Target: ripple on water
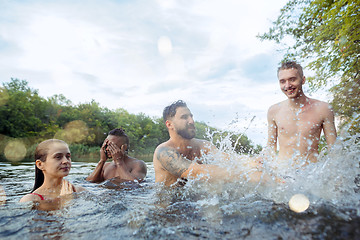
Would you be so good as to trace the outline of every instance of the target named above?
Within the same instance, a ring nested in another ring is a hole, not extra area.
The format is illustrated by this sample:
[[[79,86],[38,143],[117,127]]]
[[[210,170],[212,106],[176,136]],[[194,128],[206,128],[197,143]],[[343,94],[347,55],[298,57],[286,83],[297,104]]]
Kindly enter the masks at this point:
[[[23,164],[16,166],[3,163],[0,167],[1,184],[7,197],[7,204],[0,206],[0,239],[17,239],[26,236],[30,239],[58,238],[71,239],[197,239],[202,238],[219,239],[356,239],[360,234],[359,192],[353,189],[359,188],[354,181],[359,171],[359,148],[345,141],[331,151],[321,156],[321,161],[299,171],[290,171],[285,183],[265,185],[250,185],[246,181],[225,183],[205,182],[190,180],[183,188],[167,188],[154,183],[154,172],[152,163],[147,164],[149,169],[147,179],[141,183],[131,184],[109,181],[102,184],[93,184],[83,180],[94,167],[94,163],[73,163],[73,169],[68,178],[71,182],[84,186],[88,191],[77,194],[61,209],[52,211],[43,211],[33,208],[31,204],[21,204],[17,203],[22,196],[31,190],[33,182],[33,164]],[[302,193],[310,199],[310,207],[300,214],[289,210],[288,201],[295,193]]]

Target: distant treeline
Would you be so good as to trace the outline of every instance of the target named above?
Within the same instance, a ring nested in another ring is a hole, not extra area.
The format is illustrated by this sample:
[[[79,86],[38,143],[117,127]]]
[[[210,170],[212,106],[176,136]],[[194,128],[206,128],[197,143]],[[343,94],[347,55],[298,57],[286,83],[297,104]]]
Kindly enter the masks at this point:
[[[31,159],[36,144],[45,139],[54,138],[62,139],[69,144],[74,160],[81,158],[97,159],[99,155],[99,148],[111,129],[122,127],[130,138],[130,155],[137,156],[150,156],[158,144],[168,140],[169,136],[166,128],[161,118],[149,117],[142,113],[138,114],[132,114],[121,108],[114,110],[102,107],[93,100],[89,102],[75,105],[62,94],[52,96],[46,99],[38,95],[38,90],[31,89],[26,80],[12,79],[0,88],[0,156],[1,160],[12,158],[16,159],[20,152],[25,159]],[[235,135],[228,132],[221,132],[217,129],[209,126],[202,122],[196,122],[197,138],[210,140],[216,144],[223,138],[229,139],[236,152],[250,154],[261,151],[261,145],[254,146],[247,136],[242,134]]]

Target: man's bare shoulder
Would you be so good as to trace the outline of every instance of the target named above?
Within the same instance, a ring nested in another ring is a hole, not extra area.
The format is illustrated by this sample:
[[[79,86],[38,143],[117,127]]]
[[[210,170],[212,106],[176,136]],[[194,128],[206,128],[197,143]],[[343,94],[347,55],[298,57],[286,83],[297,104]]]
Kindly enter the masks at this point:
[[[325,114],[329,113],[333,111],[331,105],[329,103],[315,99],[310,99],[312,107],[313,106],[315,110],[316,111],[321,114],[321,113]]]
[[[177,143],[173,141],[169,140],[165,142],[158,145],[156,149],[155,148],[155,152],[159,149],[167,148],[172,149],[176,149]],[[202,146],[210,142],[200,139],[196,139],[194,138],[190,140],[189,146],[194,147],[198,146]]]
[[[145,162],[143,160],[135,158],[136,157],[132,157],[128,156],[128,161],[136,163],[140,163]]]
[[[113,162],[106,162],[103,167],[103,173],[106,169],[110,168],[115,167],[115,163],[114,165]]]
[[[160,144],[156,149],[154,153],[154,162],[155,172],[158,170],[162,169],[174,176],[179,177],[185,172],[186,172],[192,162],[181,155],[179,151],[175,148],[168,144]]]
[[[155,155],[158,159],[158,155],[159,157],[158,153],[164,151],[173,151],[177,152],[177,151],[173,144],[172,145],[170,141],[166,141],[168,142],[165,142],[157,146],[154,152],[154,157]]]
[[[157,151],[155,150],[163,147],[168,147],[172,145],[170,141],[170,140],[167,141],[162,143],[158,145],[156,149],[154,150]]]
[[[328,103],[317,99],[310,99],[311,104],[315,106],[317,106],[322,108],[326,108],[330,109],[331,107],[332,106]]]
[[[128,157],[128,160],[130,160],[129,162],[132,166],[143,167],[145,166],[146,168],[146,163],[142,160],[132,157]]]
[[[203,139],[194,139],[192,140],[193,142],[193,146],[205,147],[209,147],[211,146],[211,142],[208,141]]]
[[[271,115],[273,115],[280,111],[282,109],[286,102],[286,99],[285,101],[279,102],[270,106],[268,110],[268,114]]]
[[[108,167],[112,165],[112,162],[107,162],[105,163],[103,168],[104,168]]]
[[[158,157],[157,156],[157,155],[156,153],[161,150],[165,148],[173,148],[169,142],[169,141],[162,143],[158,145],[155,149],[154,154],[154,158]]]

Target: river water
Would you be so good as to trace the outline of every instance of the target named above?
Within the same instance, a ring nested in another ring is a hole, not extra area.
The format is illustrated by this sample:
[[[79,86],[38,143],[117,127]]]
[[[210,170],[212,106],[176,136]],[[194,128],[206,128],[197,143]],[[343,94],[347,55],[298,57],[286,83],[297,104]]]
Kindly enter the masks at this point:
[[[85,178],[95,167],[97,163],[73,162],[71,171],[67,179],[73,183],[85,187],[87,191],[76,194],[62,203],[58,209],[43,211],[30,203],[20,204],[18,200],[32,189],[34,178],[34,163],[13,164],[4,162],[0,163],[0,172],[1,186],[6,196],[6,203],[0,204],[0,239],[360,239],[360,209],[359,184],[355,182],[359,172],[360,153],[358,142],[355,138],[342,140],[333,151],[321,157],[319,163],[310,165],[306,168],[289,173],[285,183],[268,185],[251,184],[243,182],[220,183],[216,182],[189,181],[184,187],[170,189],[154,182],[154,169],[151,161],[147,163],[148,173],[144,183],[118,183],[110,181],[100,184],[86,182]],[[288,202],[291,196],[297,193],[301,193],[307,196],[310,201],[310,206],[305,212],[297,213],[289,209]]]

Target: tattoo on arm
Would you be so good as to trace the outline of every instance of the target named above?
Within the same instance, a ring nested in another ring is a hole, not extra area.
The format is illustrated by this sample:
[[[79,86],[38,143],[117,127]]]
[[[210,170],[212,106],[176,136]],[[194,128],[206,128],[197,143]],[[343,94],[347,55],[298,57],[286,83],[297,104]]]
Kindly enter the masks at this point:
[[[157,152],[157,158],[161,163],[164,168],[172,174],[178,177],[179,177],[188,169],[192,162],[189,160],[183,157],[180,153],[173,149],[165,147],[161,147]]]

